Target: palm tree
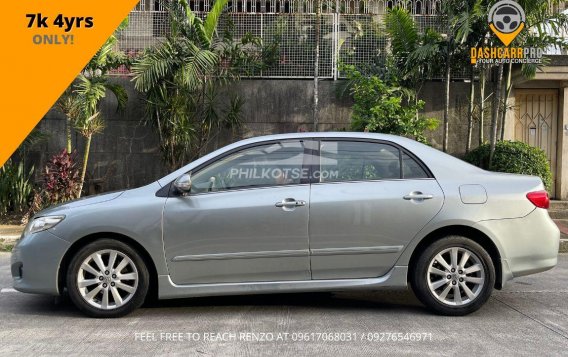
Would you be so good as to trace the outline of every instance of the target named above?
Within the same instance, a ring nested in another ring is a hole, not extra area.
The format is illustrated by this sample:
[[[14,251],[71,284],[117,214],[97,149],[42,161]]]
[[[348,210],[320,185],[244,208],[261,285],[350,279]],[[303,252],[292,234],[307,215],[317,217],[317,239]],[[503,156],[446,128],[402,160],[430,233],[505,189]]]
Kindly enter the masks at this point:
[[[117,99],[118,110],[124,109],[127,101],[127,96],[123,87],[109,82],[108,78],[103,75],[89,78],[84,75],[79,75],[74,92],[76,96],[76,100],[80,109],[74,120],[74,126],[76,131],[85,138],[85,145],[83,153],[83,160],[80,181],[80,185],[78,195],[80,196],[82,191],[86,174],[92,139],[93,135],[97,134],[102,132],[105,126],[104,120],[101,115],[99,105],[109,90]]]
[[[481,65],[480,72],[480,76],[479,85],[480,89],[479,104],[479,140],[478,145],[480,146],[484,144],[484,131],[485,109],[485,105],[486,99],[485,95],[486,91],[486,73],[487,71],[484,65]]]
[[[412,17],[406,10],[399,8],[394,8],[385,16],[385,26],[389,37],[393,64],[390,69],[396,72],[394,76],[399,78],[404,86],[412,90],[416,95],[420,90],[422,85],[429,79],[438,73],[440,69],[440,64],[444,57],[442,49],[443,45],[443,40],[442,35],[432,28],[428,28],[421,34]]]
[[[446,58],[445,51],[445,41],[440,33],[432,28],[427,28],[422,34],[418,29],[413,18],[406,10],[399,8],[394,8],[385,16],[385,24],[390,43],[393,64],[388,69],[394,72],[392,76],[399,79],[401,84],[406,88],[407,97],[417,105],[419,101],[418,94],[423,84],[442,70],[440,64],[444,63]],[[444,126],[444,143],[446,143],[447,129],[447,119]],[[418,110],[416,116],[417,120],[419,116]]]
[[[228,0],[216,0],[204,21],[196,16],[190,8],[186,0],[178,0],[167,3],[171,24],[171,31],[164,41],[154,47],[147,49],[141,58],[132,65],[136,89],[146,94],[148,122],[157,128],[163,155],[168,168],[173,169],[203,153],[210,141],[218,136],[221,127],[234,128],[240,126],[241,118],[239,112],[243,102],[237,97],[232,98],[227,109],[223,111],[218,111],[218,87],[238,77],[238,73],[233,67],[234,54],[242,55],[243,51],[234,48],[234,42],[229,39],[219,39],[215,33],[219,19]]]
[[[490,142],[490,150],[489,161],[491,164],[495,150],[497,139],[499,119],[499,115],[500,111],[499,108],[501,101],[501,91],[503,79],[503,71],[504,65],[502,63],[498,65],[497,76],[497,80],[494,86],[493,94],[492,115],[491,121]]]
[[[449,24],[450,31],[454,34],[455,43],[459,46],[459,50],[466,51],[470,48],[475,48],[480,46],[488,35],[485,4],[483,0],[470,0],[466,1],[452,2],[454,15]],[[471,146],[473,128],[475,101],[475,89],[476,69],[472,68],[470,72],[470,84],[469,95],[466,152],[470,152]],[[484,98],[485,78],[484,74],[481,69],[479,78],[480,84],[481,97]],[[481,113],[479,118],[480,126],[480,145],[483,140],[483,113]],[[484,105],[483,100],[480,100],[480,106]]]
[[[62,112],[66,113],[68,127],[73,125],[75,130],[86,139],[83,154],[83,159],[78,196],[81,196],[87,169],[93,135],[102,132],[105,126],[104,119],[101,115],[99,108],[100,104],[109,92],[113,94],[117,100],[117,110],[124,110],[128,99],[126,91],[122,86],[111,82],[108,71],[128,62],[123,53],[115,50],[117,39],[115,34],[126,27],[128,23],[125,19],[117,30],[107,40],[86,66],[71,86],[60,99],[58,106]],[[71,137],[70,130],[66,128],[67,150],[71,154]]]
[[[443,42],[442,36],[432,28],[427,28],[424,33],[420,33],[411,15],[406,10],[399,8],[394,8],[387,13],[385,20],[385,26],[390,42],[390,46],[393,62],[392,70],[397,71],[396,75],[401,79],[405,86],[418,92],[423,83],[439,71],[439,64],[443,56],[441,49]]]
[[[72,153],[72,129],[80,111],[79,102],[76,95],[74,95],[72,87],[68,87],[55,104],[55,109],[64,114],[66,119],[65,132],[66,149],[68,153]]]

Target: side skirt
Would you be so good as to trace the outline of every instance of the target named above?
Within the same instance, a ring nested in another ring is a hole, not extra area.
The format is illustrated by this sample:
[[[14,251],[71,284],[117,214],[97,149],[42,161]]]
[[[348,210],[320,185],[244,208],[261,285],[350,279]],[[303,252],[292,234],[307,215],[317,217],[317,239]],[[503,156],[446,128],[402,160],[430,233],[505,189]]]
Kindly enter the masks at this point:
[[[294,281],[256,282],[234,283],[197,284],[181,285],[176,285],[171,279],[169,275],[161,275],[158,278],[159,292],[159,299],[168,299],[207,296],[238,295],[282,293],[328,291],[363,290],[370,290],[386,288],[395,288],[405,289],[407,286],[407,280],[408,266],[395,266],[388,273],[383,276],[375,278],[351,279],[316,280]]]

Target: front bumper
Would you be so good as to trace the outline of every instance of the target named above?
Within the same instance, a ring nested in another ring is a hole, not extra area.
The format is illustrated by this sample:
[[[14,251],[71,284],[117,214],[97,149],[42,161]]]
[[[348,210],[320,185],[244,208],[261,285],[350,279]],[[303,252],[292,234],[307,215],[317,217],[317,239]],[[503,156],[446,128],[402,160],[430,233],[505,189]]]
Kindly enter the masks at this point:
[[[56,236],[48,230],[23,237],[13,249],[11,259],[11,270],[13,281],[14,289],[22,292],[55,295],[59,294],[58,280],[59,268],[64,255],[70,245],[70,243]]]
[[[502,262],[502,278],[503,283],[512,278],[536,273],[548,270],[554,267],[557,263],[560,238],[560,231],[556,225],[549,216],[546,210],[537,208],[527,216],[515,219],[492,220],[477,222],[476,227],[492,236],[500,251]]]

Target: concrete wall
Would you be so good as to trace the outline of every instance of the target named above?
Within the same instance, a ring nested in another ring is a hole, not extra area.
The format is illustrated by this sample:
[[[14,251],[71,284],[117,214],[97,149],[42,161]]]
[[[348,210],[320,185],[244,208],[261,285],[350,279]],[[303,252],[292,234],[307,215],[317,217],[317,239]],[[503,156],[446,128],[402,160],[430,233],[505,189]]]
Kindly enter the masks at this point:
[[[106,98],[103,103],[101,112],[106,122],[106,126],[103,132],[94,136],[92,142],[87,175],[92,187],[90,193],[137,187],[149,183],[162,175],[164,171],[161,161],[158,139],[153,128],[143,125],[144,109],[144,104],[135,91],[131,83],[126,80],[119,80],[128,89],[129,101],[127,107],[123,112],[116,112],[116,100],[112,97]],[[37,168],[43,168],[50,157],[65,147],[65,120],[63,115],[56,111],[52,110],[40,121],[38,128],[49,135],[49,139],[33,148],[30,155]],[[84,144],[83,138],[73,133],[73,149],[78,151],[82,156]],[[38,169],[36,175],[39,180]]]
[[[136,187],[153,181],[166,173],[161,161],[161,157],[156,132],[150,127],[143,125],[144,103],[134,90],[131,82],[126,78],[116,78],[122,84],[128,89],[129,101],[127,108],[123,113],[116,112],[116,103],[113,98],[105,99],[102,110],[107,126],[102,134],[94,136],[88,170],[88,175],[91,184],[90,193]],[[313,80],[244,80],[228,88],[228,95],[237,94],[246,101],[242,112],[246,125],[237,133],[226,133],[211,148],[219,147],[242,138],[266,134],[309,131],[313,128],[312,117]],[[349,130],[351,100],[346,97],[339,97],[337,93],[342,82],[322,81],[320,85],[320,131],[329,130]],[[460,156],[465,152],[467,133],[467,111],[469,87],[468,83],[456,82],[451,85],[451,97],[449,151]],[[39,128],[50,135],[49,141],[35,147],[30,156],[36,167],[43,167],[49,157],[64,147],[64,116],[51,110],[40,123]],[[441,122],[443,118],[444,90],[442,82],[429,82],[421,89],[420,97],[426,101],[424,116],[437,118]],[[428,134],[433,146],[441,149],[442,135],[441,124],[438,129]],[[74,135],[74,146],[81,154],[83,150],[83,139]],[[478,141],[478,129],[475,125],[472,140],[475,148]],[[485,128],[486,138],[489,132],[488,119]]]

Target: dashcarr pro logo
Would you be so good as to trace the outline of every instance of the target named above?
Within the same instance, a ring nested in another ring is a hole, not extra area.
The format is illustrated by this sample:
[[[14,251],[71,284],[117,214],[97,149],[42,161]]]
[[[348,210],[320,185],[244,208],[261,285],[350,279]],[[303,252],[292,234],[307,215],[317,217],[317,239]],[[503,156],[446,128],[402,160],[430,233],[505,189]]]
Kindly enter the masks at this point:
[[[524,28],[526,19],[523,8],[517,3],[511,0],[502,0],[494,4],[489,11],[488,16],[489,27],[502,42],[507,47]]]

